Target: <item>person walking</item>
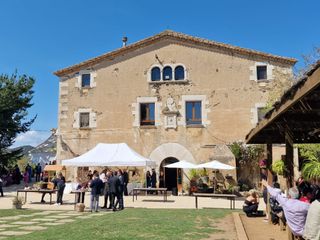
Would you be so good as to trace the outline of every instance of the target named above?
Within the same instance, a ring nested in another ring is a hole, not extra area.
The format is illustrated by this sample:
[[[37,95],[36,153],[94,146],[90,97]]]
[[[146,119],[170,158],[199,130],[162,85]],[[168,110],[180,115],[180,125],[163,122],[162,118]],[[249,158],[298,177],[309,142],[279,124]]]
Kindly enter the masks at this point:
[[[118,194],[120,182],[119,178],[117,177],[117,173],[116,170],[111,178],[110,176],[109,183],[109,191],[111,196],[110,201],[110,208],[114,211],[116,211],[115,204],[115,198]]]
[[[94,212],[98,212],[99,204],[99,197],[102,192],[104,188],[104,185],[102,181],[99,177],[99,173],[97,172],[96,172],[93,177],[93,179],[90,184],[91,192],[91,199],[90,206],[91,212],[96,211]]]

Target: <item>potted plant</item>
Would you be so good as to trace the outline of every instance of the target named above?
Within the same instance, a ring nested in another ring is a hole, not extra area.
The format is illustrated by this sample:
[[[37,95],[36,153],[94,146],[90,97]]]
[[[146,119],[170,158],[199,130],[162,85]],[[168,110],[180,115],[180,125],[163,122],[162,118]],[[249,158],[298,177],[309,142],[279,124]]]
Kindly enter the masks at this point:
[[[12,200],[13,208],[17,209],[21,209],[23,204],[24,204],[23,198],[21,197],[15,196]]]
[[[283,160],[277,160],[272,164],[272,168],[273,172],[274,172],[279,175],[284,175],[284,174],[286,170],[286,168]]]

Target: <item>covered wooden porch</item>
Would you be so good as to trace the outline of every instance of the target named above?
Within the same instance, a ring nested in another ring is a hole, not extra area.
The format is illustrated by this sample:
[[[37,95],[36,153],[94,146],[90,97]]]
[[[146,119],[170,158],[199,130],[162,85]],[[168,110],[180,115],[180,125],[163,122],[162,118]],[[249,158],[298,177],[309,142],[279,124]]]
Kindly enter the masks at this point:
[[[270,170],[272,163],[272,144],[285,144],[286,153],[285,154],[285,166],[287,170],[285,174],[287,188],[294,186],[294,180],[300,176],[294,176],[293,151],[294,150],[293,145],[295,144],[320,143],[320,61],[318,61],[310,70],[306,72],[304,76],[293,86],[287,91],[284,94],[278,102],[276,102],[271,110],[267,112],[264,119],[258,123],[256,127],[250,131],[246,138],[246,144],[266,144],[267,152],[267,158],[268,180],[269,184],[272,184],[272,175]],[[288,233],[288,239],[292,239],[292,234]]]

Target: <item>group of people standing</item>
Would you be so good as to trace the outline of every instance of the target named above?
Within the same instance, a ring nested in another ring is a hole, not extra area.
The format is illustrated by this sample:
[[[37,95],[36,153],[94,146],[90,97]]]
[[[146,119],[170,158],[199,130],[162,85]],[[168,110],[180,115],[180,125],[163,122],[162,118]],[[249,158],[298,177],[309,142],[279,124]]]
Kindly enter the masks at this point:
[[[156,188],[157,182],[157,176],[155,170],[156,169],[152,169],[151,174],[149,170],[146,172],[146,184],[147,188]]]
[[[119,169],[118,171],[114,171],[104,170],[99,174],[98,170],[93,172],[93,174],[90,170],[88,176],[89,180],[87,183],[79,183],[77,189],[79,190],[83,190],[87,187],[91,188],[90,204],[90,208],[91,212],[98,212],[99,206],[99,197],[104,195],[104,205],[100,208],[111,209],[114,211],[124,209],[124,203],[123,196],[128,194],[127,186],[129,179],[127,171]],[[80,191],[78,194],[78,202],[84,203],[84,191]]]

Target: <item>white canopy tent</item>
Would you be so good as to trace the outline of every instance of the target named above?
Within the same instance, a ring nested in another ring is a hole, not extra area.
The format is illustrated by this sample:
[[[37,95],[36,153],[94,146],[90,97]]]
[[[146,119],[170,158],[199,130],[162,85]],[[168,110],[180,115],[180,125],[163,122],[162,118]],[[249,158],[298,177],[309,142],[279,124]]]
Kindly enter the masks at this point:
[[[108,144],[103,143],[99,143],[92,149],[82,155],[75,158],[62,161],[62,165],[67,166],[76,166],[80,167],[85,166],[87,167],[92,166],[124,166],[145,167],[149,166],[151,167],[155,165],[155,162],[142,156],[130,148],[126,143]]]
[[[181,161],[164,166],[167,168],[178,168],[189,169],[193,169],[197,168],[197,164],[196,166],[195,164],[182,160]]]
[[[230,165],[224,164],[216,160],[213,160],[213,161],[197,165],[197,168],[207,168],[221,170],[231,170],[235,169],[235,167]]]

